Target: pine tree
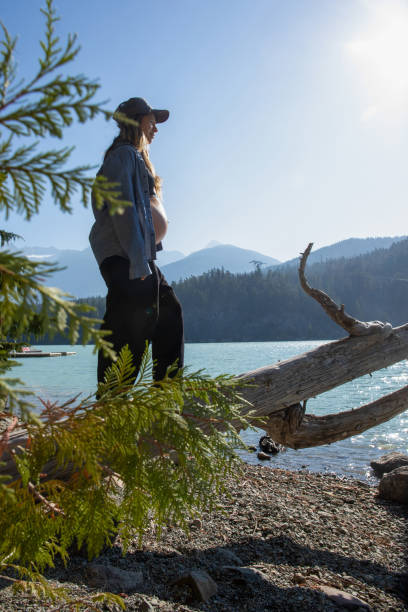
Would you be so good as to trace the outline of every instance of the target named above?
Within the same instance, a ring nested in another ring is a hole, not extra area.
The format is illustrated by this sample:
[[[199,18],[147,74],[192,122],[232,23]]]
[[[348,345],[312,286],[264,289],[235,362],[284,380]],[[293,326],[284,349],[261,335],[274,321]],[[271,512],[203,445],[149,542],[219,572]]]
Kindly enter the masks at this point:
[[[133,375],[132,357],[127,347],[116,357],[108,341],[97,328],[98,321],[90,315],[90,305],[72,302],[62,291],[44,286],[42,281],[56,270],[49,263],[31,261],[9,247],[16,235],[0,229],[0,426],[0,461],[12,463],[17,468],[18,478],[0,476],[0,573],[18,589],[27,590],[43,598],[71,602],[68,592],[50,586],[40,573],[59,555],[66,562],[70,546],[86,547],[92,557],[119,532],[124,549],[135,536],[141,539],[148,521],[155,520],[158,531],[169,521],[187,527],[189,517],[216,504],[216,494],[223,490],[223,476],[236,470],[238,460],[233,449],[243,446],[232,424],[248,425],[240,416],[241,399],[235,382],[226,377],[211,379],[202,374],[181,372],[154,385],[147,353],[135,385],[129,385]],[[93,101],[100,84],[82,75],[68,76],[59,71],[74,60],[80,50],[75,36],[69,36],[63,47],[55,31],[57,19],[52,0],[47,0],[43,13],[46,23],[37,73],[29,81],[19,81],[14,60],[16,41],[2,24],[3,38],[0,43],[0,211],[6,215],[15,210],[28,220],[38,213],[47,189],[60,210],[69,212],[73,194],[78,190],[85,205],[93,188],[98,204],[108,200],[111,212],[119,212],[129,203],[122,201],[115,185],[100,181],[93,183],[88,165],[66,169],[73,149],[42,150],[45,136],[60,139],[74,120],[83,123],[99,115],[112,116],[101,103]],[[79,401],[74,399],[62,405],[45,402],[40,418],[30,411],[30,396],[19,379],[9,376],[9,370],[17,364],[10,357],[10,350],[19,346],[24,337],[55,332],[63,333],[74,344],[80,332],[83,345],[92,339],[96,350],[103,349],[116,359],[98,393]],[[10,439],[18,428],[28,433],[26,447],[10,454]],[[83,603],[84,607],[106,601],[123,605],[118,597],[99,594]],[[67,464],[71,467],[68,481],[63,476]],[[175,451],[177,463],[170,459]]]

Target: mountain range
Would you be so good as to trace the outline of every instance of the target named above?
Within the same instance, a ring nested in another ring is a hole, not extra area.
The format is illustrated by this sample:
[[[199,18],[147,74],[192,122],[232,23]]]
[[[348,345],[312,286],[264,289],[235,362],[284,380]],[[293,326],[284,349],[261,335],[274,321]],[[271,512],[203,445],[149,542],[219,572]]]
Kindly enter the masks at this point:
[[[209,247],[194,252],[180,260],[165,265],[161,268],[168,282],[178,281],[193,276],[198,276],[212,269],[222,269],[234,273],[252,272],[256,265],[264,264],[269,267],[282,263],[279,260],[252,250],[243,249],[233,245],[215,244],[217,245]]]
[[[221,245],[213,242],[214,245],[185,256],[180,251],[159,251],[157,262],[169,283],[204,273],[211,269],[217,268],[236,273],[254,271],[254,262],[261,262],[268,266],[279,264],[278,260],[255,251],[244,249],[231,245]],[[64,269],[54,274],[46,284],[59,287],[75,297],[80,298],[94,296],[101,296],[106,294],[106,287],[99,271],[97,264],[90,248],[82,250],[60,250],[53,247],[46,248],[40,247],[23,247],[22,252],[32,260],[55,262]]]
[[[316,250],[311,253],[308,259],[308,264],[317,263],[323,263],[331,259],[346,258],[350,258],[369,253],[377,249],[387,249],[394,243],[398,242],[407,238],[407,236],[397,236],[395,237],[371,237],[362,239],[360,238],[350,238]],[[299,262],[299,256],[283,263],[282,265],[297,265]]]
[[[236,273],[252,272],[257,266],[265,270],[278,266],[295,265],[298,261],[298,257],[283,263],[276,259],[253,250],[248,250],[232,245],[226,245],[212,242],[205,248],[194,252],[186,256],[178,251],[162,251],[158,253],[158,265],[169,282],[176,282],[192,276],[197,276],[213,269],[222,269],[229,272]],[[101,296],[106,294],[106,287],[100,275],[97,265],[90,248],[82,250],[61,250],[54,247],[27,247],[19,249],[31,259],[55,262],[64,269],[54,274],[46,284],[57,286],[74,296],[78,298],[93,296]],[[380,248],[387,248],[393,243],[399,241],[406,237],[400,236],[359,239],[351,238],[317,250],[310,255],[309,263],[319,262],[342,257],[352,257],[373,251]]]

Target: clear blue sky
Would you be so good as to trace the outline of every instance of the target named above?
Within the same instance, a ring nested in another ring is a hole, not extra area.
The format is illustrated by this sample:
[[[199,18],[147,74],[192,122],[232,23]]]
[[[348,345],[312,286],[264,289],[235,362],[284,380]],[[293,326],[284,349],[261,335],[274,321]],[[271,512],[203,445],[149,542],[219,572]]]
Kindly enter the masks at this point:
[[[312,240],[317,248],[352,236],[364,237],[406,234],[408,98],[408,1],[391,0],[170,0],[151,1],[57,0],[56,7],[61,19],[56,29],[63,39],[69,31],[77,33],[83,50],[69,71],[100,79],[100,99],[109,99],[109,109],[131,96],[144,96],[154,107],[170,109],[170,120],[161,126],[151,149],[151,157],[164,182],[164,202],[171,222],[165,248],[189,253],[214,240],[254,249],[282,260],[295,256]],[[74,215],[62,215],[48,200],[37,218],[27,224],[15,215],[6,223],[0,215],[0,226],[24,235],[27,245],[52,246],[81,249],[86,247],[93,214],[74,200]],[[20,35],[17,57],[22,77],[31,75],[39,52],[38,40],[44,28],[38,0],[16,0],[2,3],[1,17],[11,33]],[[116,132],[115,126],[98,119],[84,126],[73,126],[62,143],[77,146],[71,162],[97,165]]]

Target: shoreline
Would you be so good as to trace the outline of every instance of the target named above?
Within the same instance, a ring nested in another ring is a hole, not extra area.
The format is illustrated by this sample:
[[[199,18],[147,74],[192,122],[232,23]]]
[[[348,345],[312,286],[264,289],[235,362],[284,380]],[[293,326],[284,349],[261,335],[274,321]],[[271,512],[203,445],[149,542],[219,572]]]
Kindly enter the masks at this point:
[[[393,420],[354,437],[331,445],[296,451],[289,450],[282,458],[269,462],[279,467],[293,469],[306,465],[308,470],[328,472],[370,480],[370,461],[387,452],[394,451],[408,453],[406,437],[403,433],[408,425],[407,415],[401,414]],[[216,375],[223,371],[233,373],[242,372],[290,358],[320,344],[320,341],[298,342],[262,342],[247,344],[237,343],[218,345],[211,348],[208,344],[187,345],[186,361],[192,370],[204,368],[209,375]],[[32,386],[38,396],[55,401],[65,401],[80,393],[84,396],[95,391],[96,356],[92,355],[92,346],[78,347],[76,355],[63,364],[60,360],[50,360],[45,368],[42,360],[22,360],[22,365],[15,374],[23,379],[28,387]],[[306,411],[319,415],[350,409],[374,400],[383,395],[399,388],[408,381],[407,362],[402,362],[385,370],[374,372],[372,376],[363,377],[331,390],[309,401]],[[247,431],[242,436],[248,445],[257,444],[262,433],[256,434]],[[68,350],[73,347],[65,345],[53,345],[54,350]],[[69,367],[70,376],[64,376],[65,364]],[[37,348],[46,348],[38,344]]]
[[[62,583],[75,595],[85,595],[96,591],[89,574],[93,564],[116,568],[139,578],[139,584],[125,594],[126,609],[189,612],[200,610],[230,612],[259,610],[328,611],[339,609],[327,593],[328,586],[358,598],[373,610],[403,611],[408,609],[408,507],[378,499],[376,490],[366,483],[334,476],[244,464],[239,481],[229,478],[226,482],[228,493],[220,499],[220,509],[191,522],[189,535],[172,526],[164,530],[161,541],[156,541],[153,526],[146,533],[141,549],[135,541],[124,557],[119,542],[91,563],[79,556],[73,556],[66,569],[61,564],[46,573],[48,579]],[[192,570],[206,572],[215,583],[217,591],[206,602],[193,599],[191,588],[185,584],[175,584],[178,578]],[[20,595],[13,595],[8,587],[0,589],[0,610],[46,610],[48,605]]]
[[[238,455],[246,464],[254,466],[262,466],[272,469],[279,469],[331,476],[336,476],[341,479],[357,480],[368,484],[373,487],[377,487],[380,480],[370,466],[370,462],[384,455],[395,451],[407,454],[408,449],[397,446],[384,448],[374,446],[360,450],[360,456],[348,456],[349,452],[348,439],[325,445],[295,450],[285,446],[277,454],[271,454],[269,460],[258,460],[257,454],[260,449],[258,442],[260,437],[266,433],[261,430],[254,432],[247,430],[240,433],[248,447],[257,447],[257,451],[242,452],[238,451]]]

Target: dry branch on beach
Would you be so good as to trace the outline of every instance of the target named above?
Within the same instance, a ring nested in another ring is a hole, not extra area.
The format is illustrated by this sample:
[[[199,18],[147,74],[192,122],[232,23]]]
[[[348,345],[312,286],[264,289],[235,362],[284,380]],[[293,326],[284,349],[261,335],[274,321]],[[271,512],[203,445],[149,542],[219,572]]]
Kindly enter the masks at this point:
[[[408,386],[375,401],[355,409],[320,417],[305,414],[306,400],[354,379],[408,358],[408,323],[395,329],[388,323],[358,321],[346,313],[343,305],[338,305],[325,293],[309,286],[305,276],[305,266],[313,244],[309,244],[300,261],[299,276],[302,287],[310,296],[317,300],[328,315],[348,332],[349,336],[341,340],[327,343],[299,356],[240,375],[238,379],[245,384],[242,394],[249,404],[242,409],[243,413],[251,413],[251,417],[263,417],[265,421],[262,427],[275,441],[295,449],[327,444],[353,436],[390,419],[408,408]],[[8,433],[8,450],[4,458],[6,462],[0,469],[0,474],[18,475],[11,452],[19,447],[25,447],[27,436],[25,431],[15,430]],[[48,464],[42,471],[53,474],[53,464]]]
[[[274,440],[292,448],[302,448],[326,444],[352,436],[390,419],[408,408],[408,386],[373,402],[352,410],[322,417],[305,414],[305,402],[311,398],[354,379],[408,358],[408,324],[395,328],[388,323],[378,322],[361,322],[346,313],[343,305],[338,305],[324,292],[309,286],[305,276],[306,262],[312,247],[310,243],[300,259],[299,277],[302,288],[321,305],[328,316],[348,332],[349,336],[341,340],[325,344],[311,351],[279,363],[242,374],[240,379],[253,385],[245,393],[246,399],[251,403],[256,415],[268,418],[263,427]]]

